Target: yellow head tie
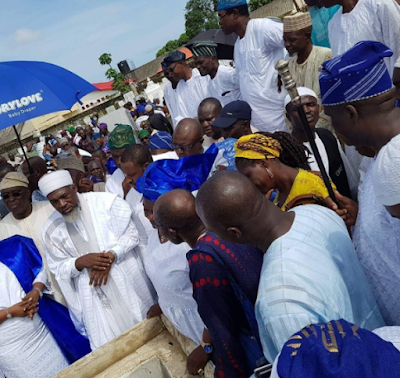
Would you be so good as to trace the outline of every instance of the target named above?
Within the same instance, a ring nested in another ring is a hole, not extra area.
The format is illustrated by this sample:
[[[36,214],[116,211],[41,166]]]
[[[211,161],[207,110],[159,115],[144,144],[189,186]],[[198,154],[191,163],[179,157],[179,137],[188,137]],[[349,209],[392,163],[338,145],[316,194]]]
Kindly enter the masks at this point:
[[[261,134],[252,134],[241,137],[235,144],[235,149],[236,153],[235,157],[239,158],[243,158],[251,160],[255,160],[270,159],[279,158],[282,151],[281,144],[275,139],[271,137],[265,136]]]

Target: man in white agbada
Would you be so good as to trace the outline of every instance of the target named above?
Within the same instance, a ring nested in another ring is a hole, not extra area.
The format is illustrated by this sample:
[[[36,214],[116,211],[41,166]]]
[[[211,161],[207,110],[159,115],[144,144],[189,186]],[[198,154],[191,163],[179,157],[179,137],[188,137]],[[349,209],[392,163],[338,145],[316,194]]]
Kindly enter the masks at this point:
[[[178,109],[177,105],[178,101],[176,88],[178,83],[169,75],[168,66],[164,61],[161,64],[163,72],[165,77],[168,81],[164,88],[164,99],[169,111],[172,122],[173,127],[175,128],[177,124],[180,120],[178,116]]]
[[[194,43],[191,48],[195,61],[196,66],[202,76],[209,76],[211,80],[209,81],[208,88],[208,96],[216,99],[224,106],[233,101],[240,100],[241,98],[239,85],[236,74],[236,70],[231,67],[220,65],[218,60],[217,49],[217,44],[212,41],[200,41]]]
[[[68,172],[60,170],[44,176],[39,183],[39,187],[56,210],[43,227],[43,241],[47,252],[49,268],[55,275],[67,302],[71,317],[77,330],[88,337],[93,350],[113,339],[144,319],[148,310],[154,303],[155,292],[144,270],[140,254],[134,249],[139,243],[137,231],[131,218],[131,210],[128,204],[115,195],[104,193],[92,193],[78,194],[73,186],[72,178]]]
[[[246,0],[219,0],[218,13],[221,27],[225,34],[236,33],[239,37],[235,43],[234,58],[242,99],[251,105],[253,112],[252,125],[260,131],[287,131],[284,119],[284,103],[285,91],[278,91],[278,73],[275,67],[276,63],[285,56],[282,24],[268,19],[250,19]]]
[[[400,55],[400,40],[398,37],[400,33],[400,7],[395,0],[321,0],[321,4],[325,7],[329,8],[336,5],[340,5],[341,7],[329,22],[329,38],[334,58],[335,57],[342,54],[359,42],[364,41],[378,41],[389,47],[394,52],[393,56],[385,59],[390,75],[392,75],[395,63]]]
[[[54,276],[48,268],[47,260],[42,238],[42,231],[43,225],[54,211],[54,209],[48,201],[31,203],[30,192],[28,186],[28,180],[22,173],[12,172],[7,174],[0,184],[0,191],[4,201],[10,212],[5,218],[0,221],[0,241],[16,235],[27,237],[33,240],[42,258],[53,294],[56,301],[66,306],[66,302],[61,292],[61,290]]]
[[[178,82],[176,90],[177,100],[177,114],[175,117],[175,123],[179,122],[182,118],[193,118],[197,117],[198,108],[202,100],[203,100],[207,97],[210,78],[209,76],[201,76],[199,71],[196,69],[191,69],[186,62],[186,55],[179,51],[173,51],[164,59],[163,64],[166,68],[170,77],[176,82]]]

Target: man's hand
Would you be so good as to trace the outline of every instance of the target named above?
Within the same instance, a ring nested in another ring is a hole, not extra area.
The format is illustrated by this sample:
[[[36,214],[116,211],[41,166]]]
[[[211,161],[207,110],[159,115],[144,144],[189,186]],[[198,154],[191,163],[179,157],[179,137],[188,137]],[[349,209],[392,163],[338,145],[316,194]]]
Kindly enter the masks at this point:
[[[27,309],[30,310],[34,307],[36,307],[37,303],[39,302],[40,296],[38,291],[37,290],[33,290],[26,294],[26,295],[23,299],[22,297],[22,301],[28,301],[28,305],[29,304]]]
[[[329,196],[325,200],[325,204],[331,209],[337,213],[345,222],[347,226],[353,226],[356,224],[358,213],[358,203],[353,200],[342,195],[337,191],[335,191],[335,196],[339,204],[339,208],[336,204]]]
[[[94,185],[92,181],[86,178],[84,178],[79,181],[78,190],[79,193],[86,193],[93,192],[94,188]]]
[[[130,177],[125,177],[125,178],[122,184],[123,189],[124,193],[124,198],[126,197],[130,190],[136,186],[134,179]]]
[[[81,257],[76,260],[75,265],[77,270],[82,271],[84,268],[94,270],[102,271],[106,271],[110,266],[116,257],[112,253],[113,260],[110,255],[109,256],[110,252],[106,253],[90,253]]]
[[[111,266],[104,271],[94,270],[90,270],[90,280],[89,285],[92,285],[96,287],[100,287],[107,284],[108,278],[111,268]]]
[[[205,352],[201,346],[199,346],[188,356],[187,361],[187,368],[190,374],[193,375],[199,375],[199,369],[204,370],[204,368],[209,360],[211,356]]]
[[[156,304],[152,306],[147,313],[147,319],[148,319],[159,316],[162,314],[162,311],[159,305],[160,304]]]
[[[8,308],[8,313],[12,315],[14,317],[19,317],[23,318],[29,316],[33,321],[33,317],[38,311],[38,303],[34,304],[33,305],[33,301],[28,300],[24,300]]]

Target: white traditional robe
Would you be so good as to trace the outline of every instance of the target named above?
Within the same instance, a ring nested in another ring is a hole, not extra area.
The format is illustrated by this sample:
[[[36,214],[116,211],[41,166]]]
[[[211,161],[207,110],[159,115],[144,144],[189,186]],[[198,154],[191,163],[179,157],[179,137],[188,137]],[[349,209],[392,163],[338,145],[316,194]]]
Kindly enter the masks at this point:
[[[395,63],[400,55],[400,7],[395,0],[359,0],[354,9],[349,13],[343,14],[343,8],[341,7],[329,22],[329,38],[334,58],[335,57],[342,54],[360,41],[377,41],[383,43],[395,52],[392,57],[385,59],[390,74],[392,77]]]
[[[158,235],[158,231],[154,229],[150,236],[146,255],[144,261],[146,271],[153,284],[158,296],[159,304],[164,314],[180,333],[189,338],[199,345],[203,336],[204,324],[200,317],[197,304],[193,297],[193,289],[189,274],[189,266],[186,257],[186,253],[190,251],[190,246],[185,243],[179,245],[175,245],[170,242],[161,244]]]
[[[46,254],[42,239],[42,231],[43,225],[55,210],[53,206],[47,201],[32,204],[32,212],[26,219],[18,220],[10,213],[2,220],[0,222],[0,241],[11,237],[15,235],[23,236],[32,239],[40,254],[50,282],[50,288],[54,295],[54,299],[58,302],[66,306],[67,305],[60,288],[54,276],[50,271],[48,267]]]
[[[177,95],[177,116],[179,120],[185,118],[196,118],[198,115],[198,108],[201,102],[207,97],[208,93],[208,87],[210,80],[210,76],[201,76],[197,69],[192,69],[192,76],[188,81],[181,80],[178,84],[176,89]]]
[[[172,121],[173,127],[175,128],[177,124],[178,111],[177,102],[178,104],[177,92],[175,88],[174,90],[170,81],[168,81],[168,82],[164,88],[164,98],[170,114]]]
[[[212,97],[218,99],[221,103],[223,107],[229,103],[241,99],[240,89],[237,74],[235,69],[227,66],[219,65],[217,73],[214,79],[210,79],[208,87],[208,92],[207,97]]]
[[[80,219],[73,223],[82,238],[93,246],[93,238],[100,249],[87,252],[113,251],[116,259],[112,266],[109,276],[109,282],[100,288],[104,295],[100,295],[97,289],[89,285],[90,276],[87,268],[80,271],[76,270],[75,261],[82,255],[76,247],[76,238],[72,240],[65,221],[60,213],[55,212],[44,225],[43,232],[43,239],[48,257],[49,268],[54,273],[68,304],[71,317],[77,330],[83,335],[88,337],[93,351],[128,329],[146,318],[147,311],[155,302],[155,293],[151,283],[145,272],[140,254],[134,249],[139,243],[137,231],[131,218],[131,210],[128,204],[115,195],[104,193],[87,193],[78,196],[83,211]],[[92,221],[81,222],[85,217]],[[120,316],[129,311],[129,316]],[[91,227],[95,236],[91,236]],[[89,210],[84,211],[85,207]]]
[[[118,168],[111,176],[107,181],[106,183],[106,187],[105,188],[106,192],[112,193],[118,195],[119,198],[124,199],[124,193],[123,189],[122,184],[125,178],[125,176],[122,170]]]
[[[48,378],[52,377],[69,365],[58,345],[38,314],[31,321],[29,317],[21,318],[16,317],[5,321],[4,323],[0,324],[0,377],[6,376],[8,378]],[[18,280],[11,270],[5,265],[0,262],[0,311],[19,303],[26,294],[22,288]],[[38,276],[34,283],[39,282],[46,283],[45,275],[42,271]]]
[[[284,58],[285,54],[283,36],[283,24],[268,19],[251,19],[248,24],[245,35],[242,39],[238,38],[235,44],[234,57],[240,88],[242,99],[250,104],[252,111],[252,123],[258,130],[271,132],[276,131],[287,131],[284,116],[284,99],[286,95],[284,89],[278,94],[278,73],[275,66],[279,60]]]

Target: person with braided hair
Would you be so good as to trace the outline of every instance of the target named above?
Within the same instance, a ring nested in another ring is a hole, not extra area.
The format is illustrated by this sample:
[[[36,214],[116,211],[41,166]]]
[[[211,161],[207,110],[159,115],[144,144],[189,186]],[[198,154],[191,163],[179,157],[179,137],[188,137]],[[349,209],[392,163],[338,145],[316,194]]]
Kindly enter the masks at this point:
[[[306,148],[295,140],[290,134],[281,132],[272,133],[260,133],[248,135],[239,139],[235,145],[236,157],[236,166],[239,172],[248,177],[262,194],[269,196],[272,191],[278,189],[278,194],[274,201],[283,211],[287,211],[298,205],[307,204],[323,204],[323,200],[329,196],[328,191],[319,173],[310,171],[307,159]]]

